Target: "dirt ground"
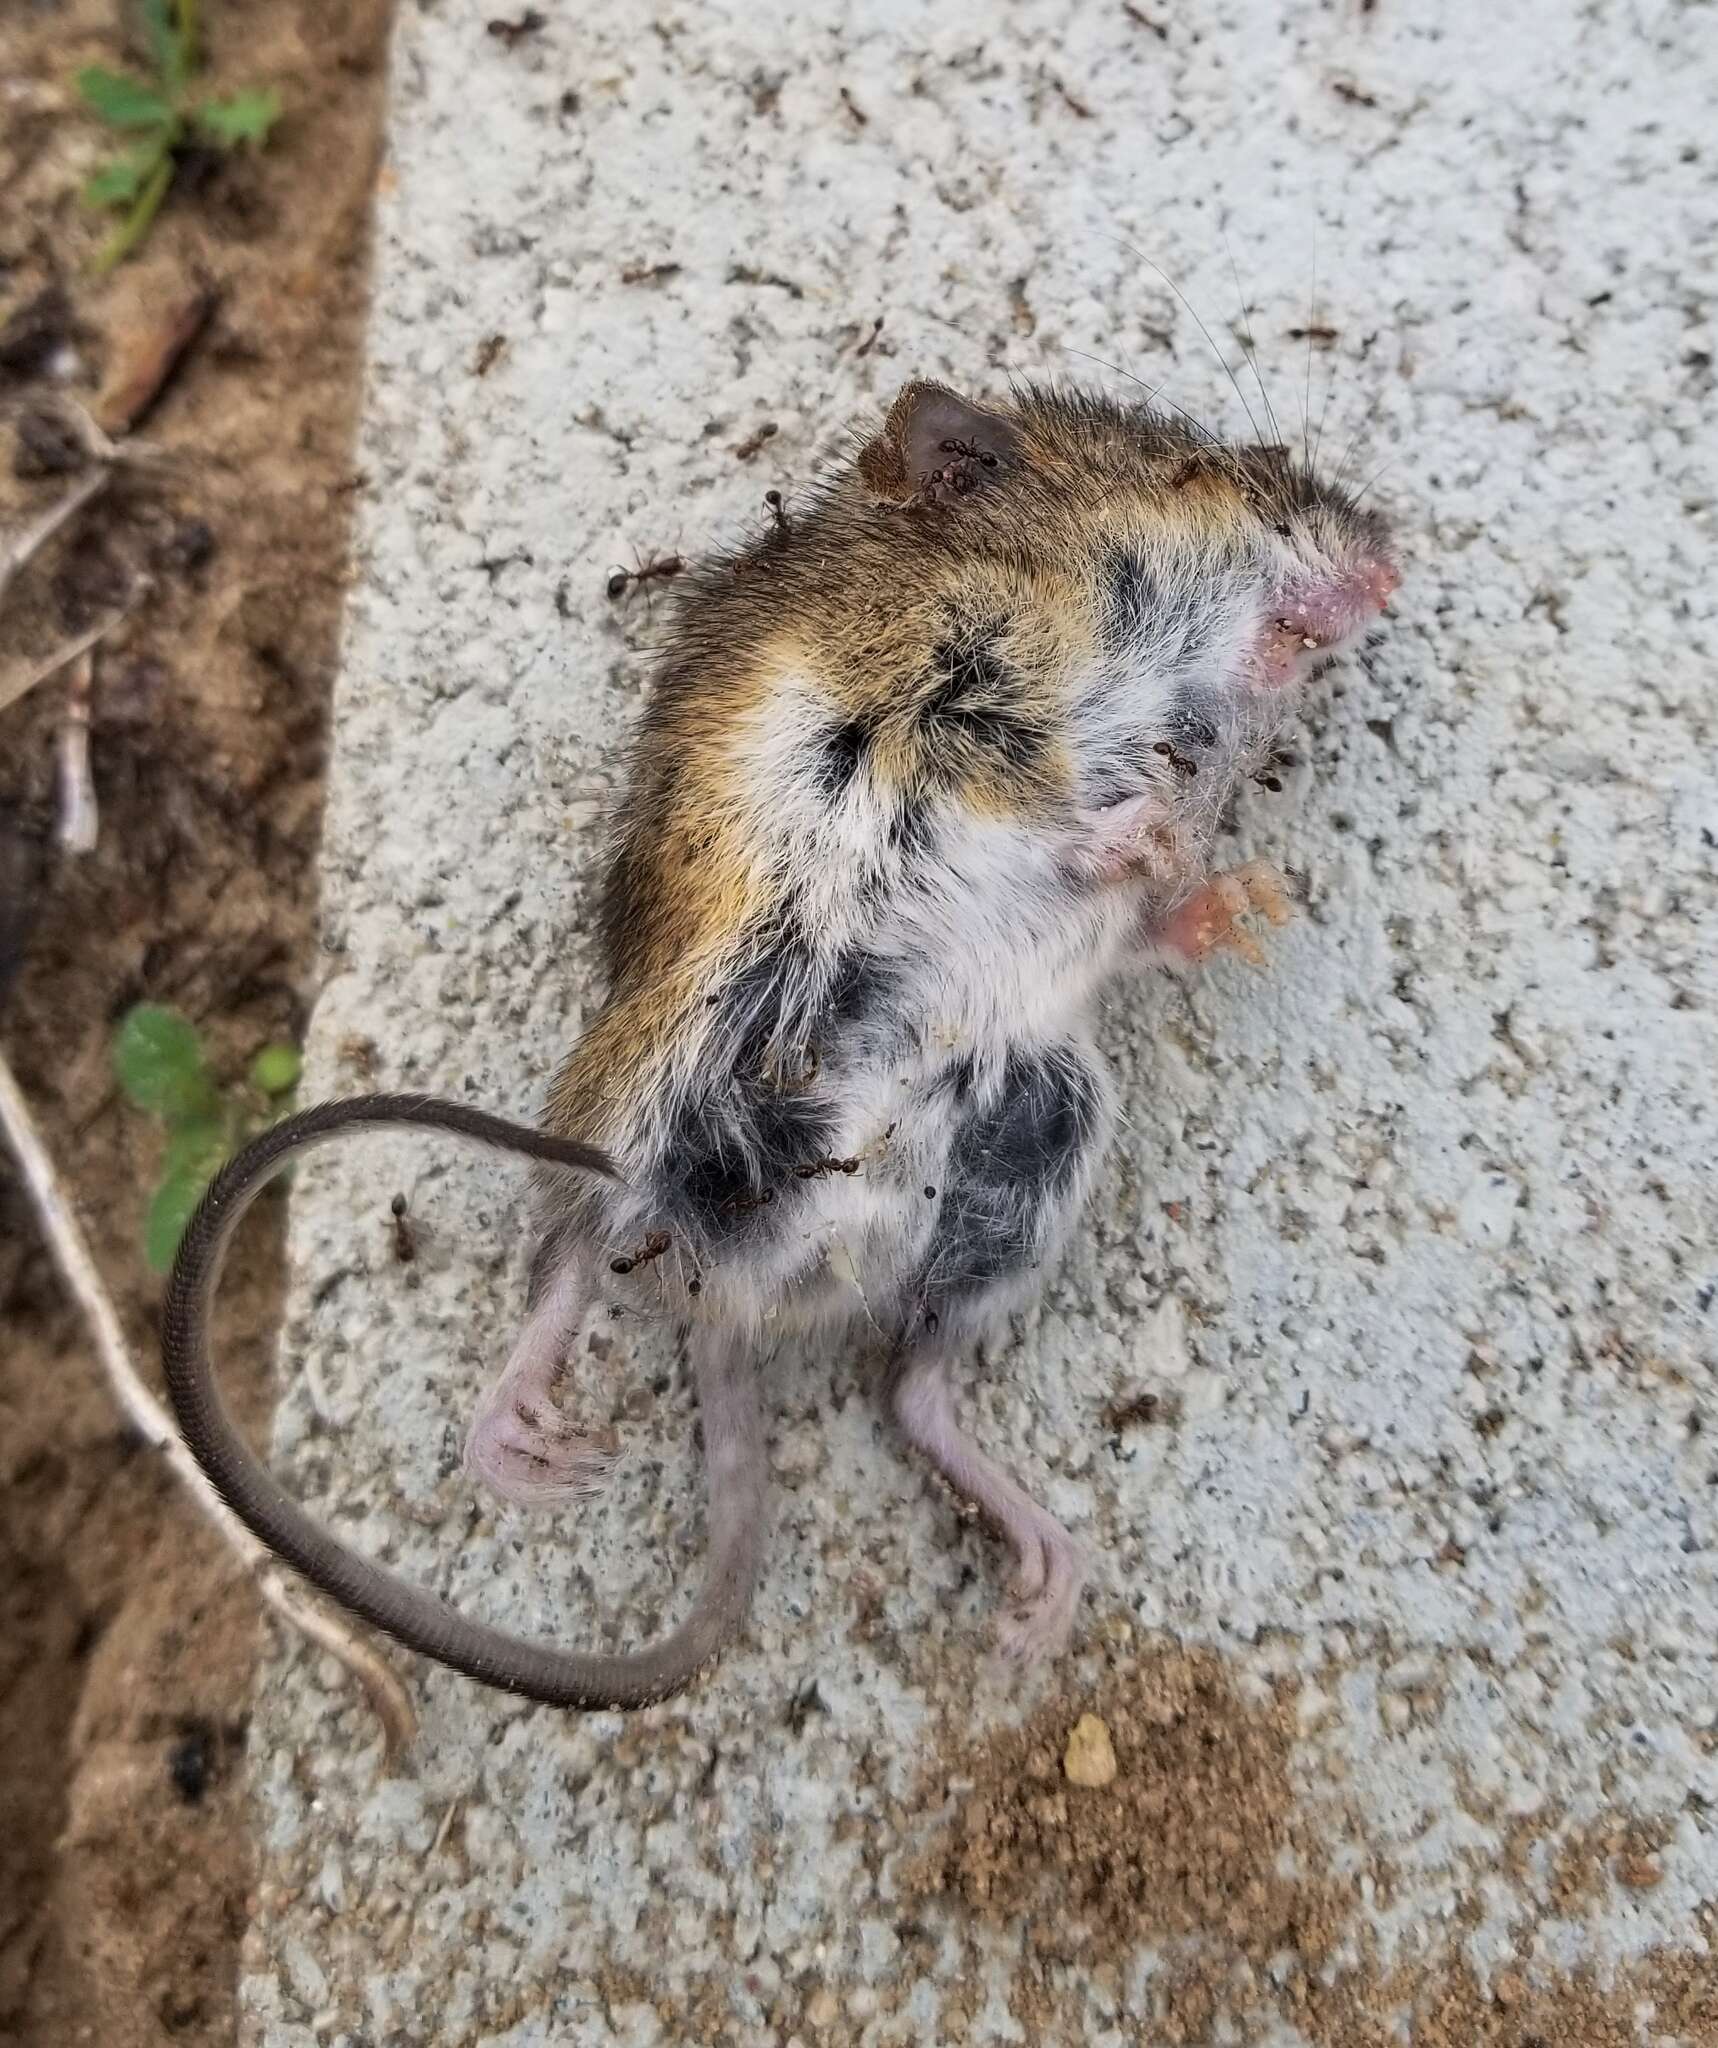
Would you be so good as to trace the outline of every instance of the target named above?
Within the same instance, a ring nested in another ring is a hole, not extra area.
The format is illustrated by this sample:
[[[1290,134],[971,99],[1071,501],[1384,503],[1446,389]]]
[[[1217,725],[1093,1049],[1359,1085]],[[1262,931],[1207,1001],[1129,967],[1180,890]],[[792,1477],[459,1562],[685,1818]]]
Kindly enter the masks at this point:
[[[0,23],[0,528],[7,537],[59,499],[79,473],[63,427],[68,396],[103,418],[181,308],[208,289],[215,309],[137,433],[162,455],[117,477],[12,587],[0,633],[0,690],[125,602],[133,608],[98,653],[91,744],[101,832],[95,852],[75,859],[56,849],[55,735],[67,701],[63,674],[0,711],[0,1040],[66,1174],[139,1356],[152,1372],[158,1283],[142,1261],[141,1225],[161,1138],[115,1091],[108,1055],[115,1021],[140,998],[177,1005],[196,1021],[226,1074],[268,1039],[297,1038],[307,1004],[324,740],[343,589],[372,199],[378,172],[389,0],[220,0],[204,9],[212,86],[276,85],[286,109],[265,153],[188,161],[143,252],[104,283],[87,266],[104,228],[77,195],[109,140],[79,106],[69,80],[80,65],[141,60],[135,13],[111,0],[18,0]],[[238,1769],[259,1626],[252,1595],[123,1426],[0,1147],[0,2039],[37,2044],[228,2042],[251,1867]],[[279,1209],[248,1234],[227,1286],[231,1393],[253,1427],[266,1413],[268,1335],[279,1304]]]

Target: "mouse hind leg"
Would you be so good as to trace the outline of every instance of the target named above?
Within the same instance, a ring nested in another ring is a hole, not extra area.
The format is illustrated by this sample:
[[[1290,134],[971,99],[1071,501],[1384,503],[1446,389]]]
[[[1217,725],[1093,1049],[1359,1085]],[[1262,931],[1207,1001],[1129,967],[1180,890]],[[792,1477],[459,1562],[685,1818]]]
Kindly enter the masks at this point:
[[[583,1430],[563,1414],[556,1397],[571,1351],[597,1294],[597,1279],[593,1256],[573,1249],[547,1278],[504,1369],[479,1403],[466,1443],[466,1467],[505,1500],[525,1506],[557,1504],[599,1491],[609,1476],[621,1445],[613,1429]]]
[[[1009,1587],[1011,1606],[998,1625],[998,1639],[1005,1654],[1028,1663],[1056,1654],[1068,1640],[1084,1580],[1087,1563],[1081,1545],[1012,1475],[985,1454],[956,1418],[952,1375],[953,1357],[937,1338],[919,1339],[901,1358],[892,1396],[893,1414],[909,1441],[929,1459],[959,1496],[973,1504],[1009,1546],[1017,1565]]]
[[[1004,1652],[1030,1663],[1063,1647],[1072,1626],[1085,1573],[1083,1548],[1018,1481],[984,1453],[957,1420],[951,1374],[958,1356],[1032,1292],[1042,1266],[1059,1248],[1086,1197],[1093,1169],[1107,1139],[1112,1114],[1108,1080],[1087,1048],[1072,1043],[1010,1052],[996,1087],[966,1103],[959,1114],[944,1173],[941,1203],[897,1358],[891,1405],[905,1436],[1001,1535],[1015,1556],[1010,1609],[998,1630]]]

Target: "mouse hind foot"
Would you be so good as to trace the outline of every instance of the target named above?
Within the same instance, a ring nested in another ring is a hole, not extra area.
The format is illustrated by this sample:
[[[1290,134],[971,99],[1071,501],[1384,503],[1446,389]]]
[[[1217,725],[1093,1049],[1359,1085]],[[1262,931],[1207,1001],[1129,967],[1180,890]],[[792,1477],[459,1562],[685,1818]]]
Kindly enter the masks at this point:
[[[1031,1665],[1062,1651],[1070,1637],[1087,1570],[1083,1546],[1009,1474],[985,1455],[956,1419],[948,1356],[938,1347],[910,1354],[895,1385],[892,1400],[895,1417],[910,1442],[925,1455],[959,1495],[973,1504],[1015,1553],[1016,1569],[1009,1589],[1011,1606],[998,1623],[999,1646],[1008,1658]]]
[[[571,1261],[553,1277],[529,1318],[506,1367],[480,1403],[466,1441],[465,1467],[503,1500],[522,1507],[556,1505],[592,1495],[605,1487],[621,1452],[620,1438],[612,1428],[583,1429],[561,1411],[556,1396],[565,1374],[567,1354],[578,1336],[595,1291],[581,1261]]]
[[[475,1420],[466,1445],[466,1468],[500,1498],[514,1505],[528,1507],[560,1505],[596,1494],[606,1487],[620,1454],[621,1442],[614,1430],[581,1431],[551,1411],[523,1402],[509,1408],[485,1406]]]

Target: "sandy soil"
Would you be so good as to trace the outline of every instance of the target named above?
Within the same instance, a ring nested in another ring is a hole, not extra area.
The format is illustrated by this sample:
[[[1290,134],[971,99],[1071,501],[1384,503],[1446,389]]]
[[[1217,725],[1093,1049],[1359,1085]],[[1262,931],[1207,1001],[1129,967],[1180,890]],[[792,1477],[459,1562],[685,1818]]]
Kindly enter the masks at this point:
[[[41,659],[132,591],[139,601],[99,656],[92,746],[102,826],[96,852],[75,862],[54,851],[53,738],[64,704],[60,678],[0,714],[0,1038],[67,1174],[139,1354],[152,1365],[157,1285],[140,1256],[140,1228],[160,1138],[114,1091],[107,1053],[115,1020],[140,998],[175,1003],[194,1019],[229,1073],[267,1038],[297,1036],[305,1009],[326,722],[342,597],[370,206],[378,160],[388,0],[224,0],[206,10],[214,84],[275,83],[288,109],[265,155],[188,164],[142,255],[102,284],[86,268],[101,227],[76,196],[105,142],[67,83],[78,65],[139,58],[115,0],[34,0],[0,31],[0,531],[34,517],[69,487],[53,426],[68,395],[101,414],[185,300],[207,286],[219,295],[215,312],[139,433],[166,457],[106,491],[29,571],[8,601],[0,681]],[[0,1163],[0,2037],[47,2044],[228,2041],[251,1861],[237,1761],[259,1635],[253,1599],[120,1424],[7,1163]],[[234,1397],[254,1424],[265,1409],[267,1341],[280,1299],[277,1213],[245,1244],[228,1289]]]

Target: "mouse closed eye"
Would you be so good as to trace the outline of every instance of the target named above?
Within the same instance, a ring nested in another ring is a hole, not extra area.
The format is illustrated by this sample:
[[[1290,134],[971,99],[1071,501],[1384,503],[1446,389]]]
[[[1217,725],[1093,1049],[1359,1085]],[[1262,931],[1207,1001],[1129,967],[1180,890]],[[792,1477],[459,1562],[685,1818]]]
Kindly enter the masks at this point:
[[[767,1352],[859,1341],[887,1352],[891,1409],[906,1442],[995,1528],[1012,1556],[1003,1646],[1025,1659],[1053,1654],[1075,1623],[1084,1565],[1079,1544],[958,1421],[956,1375],[1041,1285],[1088,1199],[1116,1118],[1115,1088],[1094,1040],[1095,1005],[1110,979],[1147,959],[1256,948],[1245,920],[1281,921],[1287,894],[1262,862],[1220,874],[1214,852],[1232,798],[1279,748],[1316,673],[1378,615],[1396,581],[1383,526],[1275,449],[1219,449],[1180,421],[1086,391],[1025,386],[988,405],[916,380],[811,504],[746,548],[683,572],[608,861],[603,1002],[558,1072],[539,1133],[447,1106],[379,1097],[292,1119],[228,1167],[175,1270],[166,1323],[169,1379],[192,1441],[255,1529],[317,1582],[413,1647],[488,1681],[565,1705],[640,1704],[684,1685],[741,1626],[762,1561],[767,1512],[759,1367]],[[605,1300],[670,1323],[694,1365],[709,1502],[705,1583],[685,1624],[655,1647],[615,1659],[526,1644],[469,1620],[329,1540],[210,1417],[207,1297],[232,1220],[268,1174],[303,1143],[393,1119],[505,1145],[537,1160],[539,1248],[520,1340],[472,1422],[469,1470],[510,1501],[565,1508],[603,1481],[616,1444],[557,1405],[560,1370]]]

